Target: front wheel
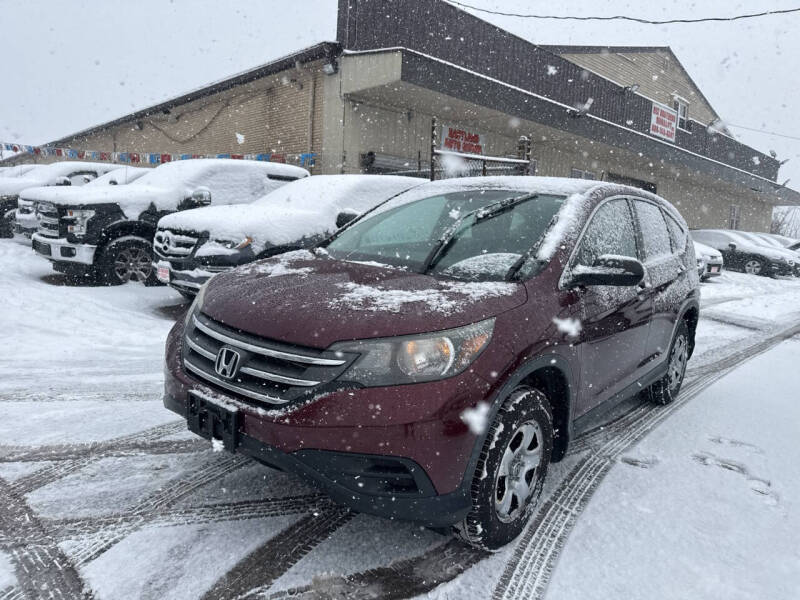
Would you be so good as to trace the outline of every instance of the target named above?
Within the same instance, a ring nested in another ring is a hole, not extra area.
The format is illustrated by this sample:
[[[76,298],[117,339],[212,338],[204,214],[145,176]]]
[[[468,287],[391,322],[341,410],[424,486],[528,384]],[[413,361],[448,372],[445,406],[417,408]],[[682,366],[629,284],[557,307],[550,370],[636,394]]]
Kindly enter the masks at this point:
[[[645,394],[648,400],[657,404],[664,405],[669,404],[677,398],[684,378],[686,367],[690,353],[690,332],[685,320],[681,320],[671,344],[667,372],[662,378],[645,390]]]
[[[158,285],[158,281],[152,266],[153,256],[152,244],[144,238],[132,237],[126,237],[111,242],[102,250],[97,267],[99,281],[105,285],[117,285],[133,281],[138,281],[147,285]]]
[[[744,268],[745,272],[749,274],[759,275],[763,274],[764,267],[763,262],[758,259],[754,258],[749,258],[745,261]]]
[[[553,449],[553,430],[551,410],[546,396],[538,390],[521,386],[513,391],[504,402],[488,432],[471,485],[472,508],[463,521],[456,526],[457,535],[472,545],[490,550],[499,548],[512,541],[522,532],[539,500]]]

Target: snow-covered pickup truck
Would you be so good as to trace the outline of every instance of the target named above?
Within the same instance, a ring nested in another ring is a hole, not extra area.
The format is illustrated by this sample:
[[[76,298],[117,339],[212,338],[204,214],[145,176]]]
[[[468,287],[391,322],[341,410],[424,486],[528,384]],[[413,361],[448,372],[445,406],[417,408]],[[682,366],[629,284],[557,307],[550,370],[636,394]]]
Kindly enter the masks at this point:
[[[97,186],[85,189],[80,198],[66,197],[57,190],[48,190],[37,199],[37,209],[40,216],[38,232],[32,235],[33,248],[40,255],[51,261],[54,269],[75,278],[89,278],[105,285],[112,285],[134,280],[149,284],[157,283],[152,267],[152,241],[159,219],[172,212],[214,204],[224,205],[250,202],[287,183],[310,175],[306,170],[288,165],[256,161],[221,159],[192,159],[163,164],[130,184],[122,186]]]
[[[39,214],[36,210],[36,203],[42,193],[49,194],[49,188],[35,187],[26,189],[20,192],[15,215],[15,224],[14,229],[15,233],[30,237],[38,230],[39,222]],[[140,167],[116,167],[115,169],[87,183],[87,187],[106,185],[125,185],[131,183],[152,170]],[[58,190],[59,197],[79,200],[85,192],[82,188],[66,187]]]
[[[237,266],[288,251],[309,247],[330,235],[344,223],[411,187],[424,183],[423,179],[385,175],[319,175],[287,185],[248,205],[207,207],[169,215],[160,220],[154,242],[157,277],[187,297],[193,297],[204,282],[216,273],[233,269]]]
[[[16,176],[6,177],[0,175],[0,237],[12,237],[14,232],[14,219],[20,193],[27,188],[46,186],[80,186],[118,167],[118,165],[107,163],[98,163],[74,161],[67,161],[43,165],[37,165]]]

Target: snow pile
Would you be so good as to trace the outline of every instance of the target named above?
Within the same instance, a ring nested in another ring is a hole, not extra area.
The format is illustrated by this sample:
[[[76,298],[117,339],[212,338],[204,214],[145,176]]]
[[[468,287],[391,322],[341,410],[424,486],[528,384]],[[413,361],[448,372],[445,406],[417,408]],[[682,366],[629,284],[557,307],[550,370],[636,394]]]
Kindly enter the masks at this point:
[[[411,290],[389,289],[350,282],[335,286],[344,290],[343,294],[331,301],[330,305],[336,307],[340,306],[380,312],[401,312],[407,304],[424,303],[429,310],[446,314],[452,313],[469,304],[490,298],[513,294],[516,289],[516,284],[495,282],[441,282],[439,289],[427,289]]]
[[[559,331],[569,337],[578,337],[582,329],[582,324],[578,319],[570,318],[561,319],[555,316],[552,320]]]
[[[416,178],[376,175],[321,175],[298,180],[275,190],[251,204],[234,207],[210,207],[186,211],[164,217],[159,223],[159,227],[198,232],[208,231],[213,240],[238,242],[247,237],[253,238],[253,249],[258,253],[266,247],[293,243],[305,238],[326,236],[336,230],[336,220],[339,213],[349,211],[361,214],[395,195],[424,182]]]
[[[490,409],[490,405],[485,402],[480,402],[473,408],[467,408],[460,414],[460,418],[469,428],[474,435],[481,435],[486,431],[488,424],[488,420]]]

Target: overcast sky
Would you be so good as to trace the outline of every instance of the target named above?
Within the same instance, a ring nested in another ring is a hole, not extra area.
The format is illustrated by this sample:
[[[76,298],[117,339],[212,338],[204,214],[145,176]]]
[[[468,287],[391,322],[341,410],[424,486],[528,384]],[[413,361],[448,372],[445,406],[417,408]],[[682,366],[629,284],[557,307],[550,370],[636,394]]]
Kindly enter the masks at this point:
[[[266,0],[230,3],[208,0],[69,1],[41,0],[34,2],[0,0],[0,18],[3,24],[0,58],[0,141],[39,144],[131,112],[258,65],[319,41],[336,39],[336,0]],[[619,22],[584,22],[531,20],[475,14],[534,42],[552,44],[669,45],[738,138],[762,151],[776,150],[780,159],[791,159],[780,172],[781,181],[790,177],[790,186],[800,190],[800,139],[787,139],[733,127],[738,125],[800,138],[797,95],[800,90],[800,13],[718,24],[653,26]],[[473,5],[507,12],[592,15],[624,14],[651,19],[732,15],[760,10],[800,6],[800,0],[711,0],[662,2],[574,0],[558,3],[547,0],[464,0]]]

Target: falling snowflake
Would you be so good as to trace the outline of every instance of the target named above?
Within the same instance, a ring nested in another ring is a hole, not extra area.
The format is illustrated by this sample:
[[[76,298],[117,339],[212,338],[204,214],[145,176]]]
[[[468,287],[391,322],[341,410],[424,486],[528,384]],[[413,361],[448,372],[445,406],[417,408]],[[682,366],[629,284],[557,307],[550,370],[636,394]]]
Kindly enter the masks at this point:
[[[577,337],[582,329],[581,322],[577,319],[570,318],[562,319],[555,317],[552,320],[557,327],[558,331],[570,337]]]

